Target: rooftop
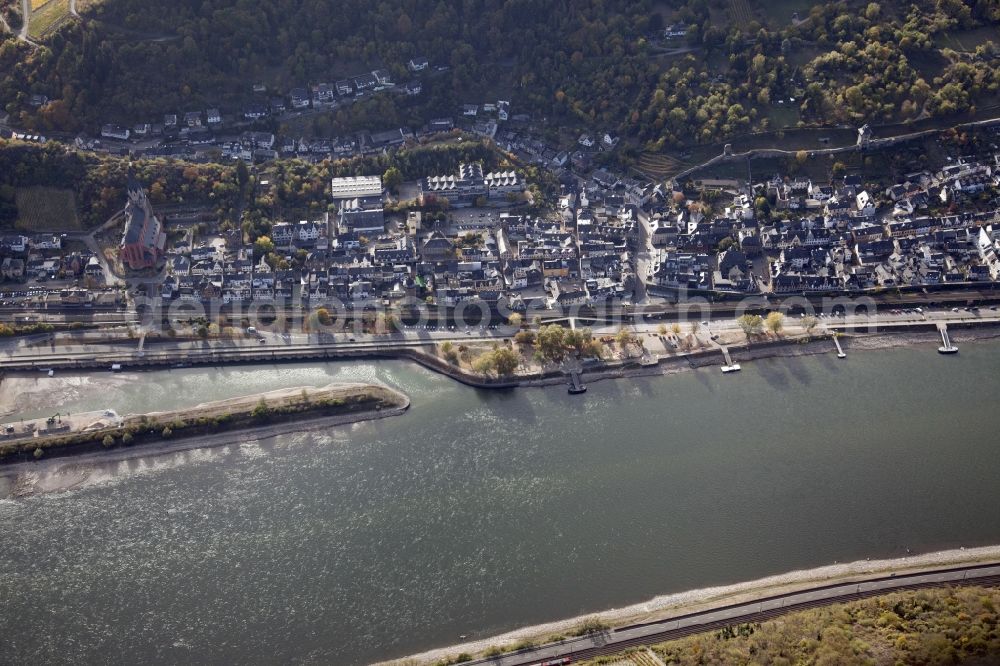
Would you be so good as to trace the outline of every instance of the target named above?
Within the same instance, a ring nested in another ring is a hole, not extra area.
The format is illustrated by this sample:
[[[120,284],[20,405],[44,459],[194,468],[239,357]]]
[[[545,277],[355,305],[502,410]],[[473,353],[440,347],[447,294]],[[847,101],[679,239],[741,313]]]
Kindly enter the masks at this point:
[[[333,198],[337,200],[344,199],[351,199],[371,197],[381,197],[383,192],[381,176],[359,176],[357,177],[349,177],[333,178],[331,188]]]

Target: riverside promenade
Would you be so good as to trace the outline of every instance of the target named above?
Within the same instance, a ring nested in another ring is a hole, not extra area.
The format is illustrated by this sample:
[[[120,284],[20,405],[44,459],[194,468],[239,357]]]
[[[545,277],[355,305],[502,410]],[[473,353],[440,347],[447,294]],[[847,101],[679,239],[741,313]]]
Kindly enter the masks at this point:
[[[365,354],[408,357],[419,353],[422,348],[450,339],[457,343],[497,343],[510,336],[494,335],[457,336],[426,339],[408,336],[345,340],[333,343],[297,343],[278,345],[258,345],[255,340],[242,339],[214,345],[201,341],[162,342],[152,349],[143,335],[143,349],[136,348],[137,341],[124,339],[99,346],[62,345],[51,347],[27,347],[10,349],[0,355],[4,369],[11,371],[61,369],[110,370],[112,365],[119,364],[125,369],[150,369],[180,364],[201,364],[252,363],[279,361],[336,359],[341,356]],[[955,327],[1000,324],[1000,311],[990,311],[974,316],[946,311],[902,318],[891,315],[858,315],[824,319],[821,330],[848,332],[927,330],[938,330],[943,324]],[[715,319],[712,323],[713,332],[738,331],[736,321]],[[632,328],[652,333],[659,324],[656,320]],[[598,326],[594,331],[597,336],[609,333]]]

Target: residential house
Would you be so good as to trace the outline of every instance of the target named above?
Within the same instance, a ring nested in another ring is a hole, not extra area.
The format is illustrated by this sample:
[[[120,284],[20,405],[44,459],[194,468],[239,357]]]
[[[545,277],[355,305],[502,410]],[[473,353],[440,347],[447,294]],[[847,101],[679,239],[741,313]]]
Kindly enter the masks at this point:
[[[128,140],[131,133],[129,129],[113,124],[106,124],[102,126],[101,133],[101,137],[106,138],[120,140]]]
[[[663,36],[667,39],[676,39],[683,38],[687,35],[688,27],[683,21],[680,21],[667,26],[664,30]]]
[[[299,87],[291,90],[289,94],[292,108],[297,109],[302,109],[310,107],[310,98],[309,91],[305,88]]]
[[[366,74],[353,78],[353,84],[356,91],[356,95],[359,96],[368,91],[374,90],[379,85],[379,81],[374,74]]]
[[[262,103],[253,103],[245,107],[243,114],[245,119],[253,121],[265,118],[269,115],[268,107]]]

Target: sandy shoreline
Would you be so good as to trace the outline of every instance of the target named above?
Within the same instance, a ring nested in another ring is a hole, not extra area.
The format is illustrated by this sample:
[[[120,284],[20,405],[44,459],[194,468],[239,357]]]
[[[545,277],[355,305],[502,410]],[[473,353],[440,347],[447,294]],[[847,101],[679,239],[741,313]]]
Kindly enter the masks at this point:
[[[475,655],[494,647],[509,648],[525,640],[541,643],[553,636],[567,634],[587,620],[595,618],[613,626],[618,626],[658,620],[681,614],[700,611],[729,604],[747,602],[773,595],[791,592],[818,585],[858,581],[891,573],[909,573],[946,566],[1000,561],[1000,545],[966,549],[962,548],[892,559],[859,561],[794,571],[736,584],[705,588],[654,597],[646,602],[519,629],[494,636],[436,649],[398,659],[379,662],[375,666],[424,666],[463,653]]]

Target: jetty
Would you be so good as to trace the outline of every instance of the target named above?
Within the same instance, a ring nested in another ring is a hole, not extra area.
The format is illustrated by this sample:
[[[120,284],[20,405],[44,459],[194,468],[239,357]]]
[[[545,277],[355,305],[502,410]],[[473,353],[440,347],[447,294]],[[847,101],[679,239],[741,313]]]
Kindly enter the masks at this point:
[[[582,382],[581,374],[579,370],[574,370],[570,372],[570,380],[568,392],[575,395],[584,393],[588,390]]]
[[[942,346],[938,348],[938,352],[942,354],[954,354],[958,352],[958,348],[951,343],[947,328],[947,324],[942,322],[937,323],[937,327],[942,339]]]
[[[723,354],[725,361],[725,365],[721,369],[723,373],[729,373],[738,372],[741,370],[741,366],[733,362],[727,346],[720,345],[720,348]]]
[[[834,335],[833,338],[837,351],[837,356],[840,360],[846,358],[846,355],[843,350],[838,336]]]

